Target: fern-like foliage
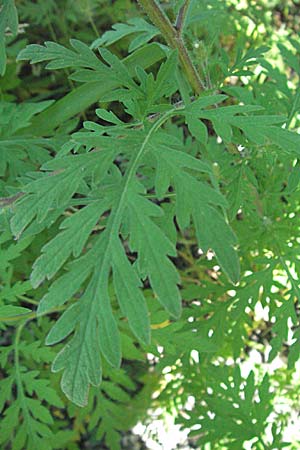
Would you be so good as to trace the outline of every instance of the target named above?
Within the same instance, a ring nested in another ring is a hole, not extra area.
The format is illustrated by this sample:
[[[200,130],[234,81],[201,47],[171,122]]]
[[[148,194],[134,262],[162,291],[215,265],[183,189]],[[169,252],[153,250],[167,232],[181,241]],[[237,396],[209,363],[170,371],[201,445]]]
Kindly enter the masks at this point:
[[[274,423],[271,433],[267,433],[270,418],[273,412],[272,400],[275,396],[267,374],[259,380],[255,379],[254,373],[250,372],[247,376],[242,376],[238,366],[234,369],[221,365],[208,365],[203,361],[201,370],[202,376],[202,381],[196,376],[194,386],[190,386],[182,380],[182,387],[186,391],[182,398],[183,402],[190,395],[196,395],[197,399],[201,391],[201,400],[196,402],[192,412],[187,410],[185,415],[177,421],[181,424],[188,424],[195,429],[190,434],[192,442],[198,446],[202,446],[209,442],[213,445],[222,447],[226,449],[232,448],[238,450],[245,441],[249,441],[256,445],[272,448],[283,448],[289,444],[282,440],[282,425],[279,419]],[[193,362],[190,369],[195,375],[200,368],[198,364]],[[178,389],[175,382],[170,382],[167,389],[173,390]],[[161,402],[164,403],[163,393]]]
[[[271,413],[279,392],[286,392],[279,374],[267,374],[263,368],[245,372],[245,364],[254,346],[263,361],[276,361],[284,346],[288,348],[286,378],[290,382],[299,354],[299,207],[299,134],[289,130],[299,123],[299,87],[291,87],[299,70],[299,45],[295,39],[284,45],[261,39],[259,32],[248,36],[249,24],[241,11],[222,1],[167,2],[155,26],[142,17],[130,18],[95,38],[98,1],[78,2],[25,2],[20,6],[21,20],[37,16],[38,27],[46,26],[45,43],[22,44],[18,41],[12,51],[22,48],[17,59],[20,69],[14,76],[17,103],[12,103],[7,81],[1,82],[0,121],[0,322],[2,346],[0,352],[0,447],[16,449],[74,449],[85,445],[84,440],[100,448],[122,449],[122,433],[144,418],[148,407],[176,411],[178,424],[192,429],[190,435],[196,446],[239,449],[249,440],[259,448],[284,448],[283,428],[287,421],[284,413]],[[0,4],[0,71],[5,71],[4,45],[9,33],[15,36],[17,29],[16,11],[12,0]],[[102,1],[104,20],[107,11],[135,10],[135,3],[125,0],[112,5]],[[175,30],[170,22],[165,30],[157,26],[166,15],[178,14]],[[267,21],[249,2],[251,24]],[[269,44],[281,61],[275,67],[268,58]],[[191,68],[196,78],[197,90],[188,75]],[[78,24],[89,23],[89,29],[82,33]],[[30,29],[28,42],[38,42]],[[121,60],[120,56],[127,47],[130,55]],[[52,75],[44,76],[43,62]],[[67,43],[71,33],[79,38]],[[70,84],[61,85],[68,75]],[[59,383],[65,395],[59,396]],[[26,83],[16,81],[23,75]]]
[[[14,435],[13,449],[19,450],[26,448],[36,448],[51,449],[50,440],[55,437],[50,427],[53,423],[53,419],[44,401],[49,405],[58,408],[63,408],[63,403],[57,394],[55,389],[49,385],[49,380],[41,378],[39,370],[28,370],[24,368],[21,362],[21,358],[32,359],[39,362],[48,362],[53,359],[52,352],[40,348],[40,342],[35,342],[30,345],[20,343],[19,338],[25,322],[17,328],[15,344],[4,349],[1,353],[1,368],[6,369],[7,363],[10,357],[14,356],[15,368],[7,377],[0,382],[1,388],[1,396],[0,407],[2,411],[6,402],[12,402],[16,390],[16,396],[11,406],[5,413],[1,422],[1,436],[0,441],[3,446]],[[22,320],[22,313],[18,307],[19,311],[13,311],[14,314],[19,314]],[[2,311],[9,321],[9,313]]]
[[[19,59],[29,59],[33,62],[52,61],[47,67],[52,69],[72,67],[76,70],[72,78],[82,81],[88,76],[114,76],[123,87],[105,96],[113,98],[117,95],[125,106],[127,114],[139,119],[125,124],[113,114],[101,110],[97,111],[99,118],[108,124],[86,122],[84,130],[73,135],[71,144],[53,160],[44,164],[38,177],[22,185],[21,189],[25,194],[17,203],[11,225],[14,235],[19,238],[23,232],[31,233],[48,226],[70,207],[76,197],[77,210],[60,223],[61,232],[42,248],[42,255],[36,260],[31,277],[32,286],[36,287],[60,273],[60,269],[67,263],[68,271],[57,276],[39,305],[38,313],[63,305],[80,292],[80,299],[65,311],[47,338],[50,345],[73,335],[53,363],[53,371],[63,370],[62,389],[69,398],[81,406],[87,403],[88,384],[97,385],[101,382],[101,354],[113,367],[119,367],[121,359],[121,347],[118,326],[111,306],[110,275],[113,279],[114,292],[123,315],[127,318],[132,331],[141,343],[149,344],[150,330],[146,304],[141,288],[147,278],[157,299],[173,317],[179,317],[181,309],[180,278],[170,258],[176,256],[175,244],[156,221],[165,213],[155,198],[148,198],[148,193],[154,189],[157,200],[165,198],[171,192],[175,193],[174,218],[183,232],[193,220],[199,247],[205,252],[209,249],[213,250],[221,267],[234,284],[239,280],[239,262],[235,248],[237,241],[224,215],[228,204],[218,189],[212,166],[184,152],[182,141],[163,129],[165,122],[177,116],[186,122],[193,136],[205,144],[208,135],[204,119],[211,122],[217,134],[226,142],[234,142],[236,135],[242,142],[260,145],[274,142],[288,152],[298,152],[298,137],[275,125],[284,121],[282,117],[261,115],[259,106],[228,106],[211,108],[227,98],[223,95],[204,96],[186,106],[170,108],[161,101],[178,88],[170,78],[170,74],[177,71],[177,60],[175,51],[161,67],[156,78],[140,69],[136,70],[138,81],[132,78],[123,63],[106,49],[99,52],[107,65],[100,61],[88,47],[78,41],[71,41],[75,52],[53,43],[46,43],[45,47],[33,45],[21,52]],[[136,255],[132,265],[123,245],[127,245],[131,254]],[[143,173],[146,167],[155,173],[154,179]],[[155,111],[157,115],[153,123],[149,123],[148,116]],[[124,162],[120,165],[115,163],[121,155]],[[94,228],[100,226],[101,231],[94,234]],[[66,154],[73,148],[77,154]],[[259,119],[259,128],[252,129]],[[248,115],[258,111],[259,115]]]

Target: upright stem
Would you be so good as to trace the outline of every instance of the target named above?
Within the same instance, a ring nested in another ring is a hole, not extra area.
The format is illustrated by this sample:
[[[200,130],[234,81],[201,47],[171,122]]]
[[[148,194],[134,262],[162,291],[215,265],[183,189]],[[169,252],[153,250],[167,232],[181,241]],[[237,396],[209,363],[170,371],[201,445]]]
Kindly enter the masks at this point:
[[[199,94],[203,89],[201,80],[192,61],[181,36],[181,29],[176,29],[172,24],[169,19],[156,1],[157,0],[137,0],[143,8],[154,25],[158,27],[170,47],[178,50],[179,60],[193,89],[196,94]]]

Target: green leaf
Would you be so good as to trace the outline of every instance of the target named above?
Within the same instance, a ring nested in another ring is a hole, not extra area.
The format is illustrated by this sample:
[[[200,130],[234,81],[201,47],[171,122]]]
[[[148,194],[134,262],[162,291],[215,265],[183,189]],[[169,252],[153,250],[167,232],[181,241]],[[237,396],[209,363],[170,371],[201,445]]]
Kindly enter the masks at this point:
[[[71,157],[54,159],[43,166],[42,168],[47,170],[52,169],[57,172],[51,173],[42,173],[40,177],[23,187],[23,191],[27,194],[19,200],[16,206],[16,212],[11,222],[11,228],[13,233],[16,237],[20,237],[25,228],[33,222],[40,224],[46,219],[52,209],[55,207],[56,211],[59,207],[66,208],[70,199],[77,190],[83,178],[92,175],[101,167],[100,178],[105,176],[117,149],[109,148],[107,152],[92,152],[87,155],[78,155]]]
[[[113,277],[116,294],[122,311],[124,316],[128,318],[130,328],[131,328],[134,333],[143,343],[148,344],[150,340],[150,325],[146,303],[141,290],[142,284],[136,273],[134,268],[130,265],[120,241],[117,240],[112,243],[112,257]]]
[[[178,51],[173,51],[167,58],[166,62],[162,63],[158,72],[156,78],[153,89],[152,100],[154,102],[164,96],[169,96],[174,93],[177,87],[175,80],[174,75],[177,69],[178,59]]]
[[[75,115],[80,113],[99,100],[107,93],[120,86],[119,81],[113,78],[105,76],[105,77],[92,82],[88,82],[76,88],[62,98],[57,101],[43,113],[39,114],[37,118],[32,121],[32,125],[26,131],[36,136],[48,135],[59,125]],[[165,57],[165,53],[158,44],[152,43],[145,47],[137,50],[129,56],[123,60],[131,75],[134,74],[137,66],[146,68],[156,63],[160,60]]]
[[[55,149],[55,141],[50,139],[38,138],[30,135],[22,134],[24,128],[30,124],[34,116],[49,107],[54,102],[48,101],[33,103],[14,104],[2,101],[0,104],[0,177],[8,177],[8,182],[11,183],[13,178],[17,176],[22,176],[27,172],[31,170],[35,170],[37,164],[41,164],[48,159],[49,151]]]
[[[290,174],[288,179],[287,192],[289,193],[294,191],[297,190],[300,183],[300,177],[299,162],[297,162],[295,166],[293,168]]]
[[[216,190],[211,188],[208,184],[197,180],[197,178],[188,173],[188,169],[206,173],[212,175],[211,169],[205,164],[191,156],[173,149],[169,149],[162,141],[160,145],[152,148],[152,152],[156,160],[156,188],[157,192],[160,197],[164,194],[170,185],[174,186],[176,195],[176,217],[181,230],[189,226],[191,215],[196,226],[198,243],[206,251],[211,247],[215,252],[218,260],[222,268],[233,283],[236,283],[239,279],[239,262],[234,245],[236,245],[236,238],[225,220],[217,209],[212,208],[212,206],[218,206],[227,207],[227,203],[223,196]]]
[[[7,305],[3,306],[0,306],[0,319],[1,321],[5,321],[5,319],[9,319],[10,317],[19,316],[20,316],[20,320],[21,319],[23,315],[32,312],[31,309],[19,306]]]
[[[36,261],[33,266],[33,270],[31,276],[31,282],[34,288],[39,286],[45,278],[51,279],[63,265],[72,253],[77,258],[81,253],[95,225],[107,208],[106,204],[101,201],[96,201],[81,209],[70,217],[63,221],[60,228],[64,230],[42,248],[42,255]]]
[[[8,28],[15,37],[18,30],[18,15],[14,0],[2,0],[0,7],[1,7],[0,12],[0,73],[2,77],[5,73],[6,65],[5,38],[5,35]]]
[[[47,311],[64,304],[78,291],[91,272],[96,263],[97,253],[99,247],[95,244],[95,249],[91,250],[85,255],[73,262],[69,266],[69,271],[53,282],[48,291],[42,298],[39,304],[37,314],[40,315]]]
[[[137,263],[139,272],[142,277],[148,276],[153,290],[161,304],[175,317],[179,317],[181,313],[181,297],[177,285],[180,281],[178,273],[173,264],[167,256],[176,256],[176,250],[173,245],[159,227],[153,222],[152,217],[156,217],[162,215],[162,210],[152,203],[136,193],[132,191],[129,198],[128,209],[130,228],[130,237],[129,241],[131,250],[138,252],[138,258]]]
[[[65,311],[52,328],[46,338],[46,345],[52,345],[63,340],[73,331],[78,320],[78,315],[79,309],[78,304],[74,304]]]
[[[20,199],[17,204],[16,211],[11,223],[11,228],[14,235],[18,238],[27,226],[36,218],[37,223],[41,223],[46,218],[53,206],[65,206],[75,192],[80,182],[80,169],[76,170],[67,170],[52,176],[48,174],[28,184],[25,189],[28,194]],[[61,189],[63,186],[63,192]]]
[[[129,53],[135,50],[139,47],[145,44],[154,37],[160,33],[158,29],[141,18],[133,18],[128,20],[127,24],[117,23],[112,26],[112,30],[106,31],[101,37],[97,39],[93,42],[91,47],[94,49],[103,46],[109,46],[117,42],[125,37],[138,32],[138,36],[132,40],[129,46]]]
[[[101,383],[102,375],[99,342],[95,337],[97,336],[96,319],[96,308],[97,304],[94,300],[94,293],[91,284],[81,300],[83,305],[77,318],[78,328],[75,335],[67,346],[60,351],[53,362],[52,371],[56,372],[65,369],[61,381],[61,387],[64,393],[71,401],[80,406],[86,405],[88,400],[88,392],[89,384],[97,386]]]
[[[208,132],[206,127],[202,121],[198,119],[192,114],[186,113],[185,117],[187,122],[188,128],[191,134],[203,144],[207,143],[208,137]]]
[[[210,248],[212,248],[216,254],[217,259],[220,265],[230,280],[235,284],[239,281],[240,275],[240,269],[238,255],[234,247],[237,243],[237,239],[235,235],[220,213],[210,207],[200,208],[193,216],[195,224],[198,243],[205,252]]]
[[[209,95],[201,96],[196,100],[194,102],[187,106],[186,111],[189,114],[191,114],[196,116],[201,113],[203,109],[209,106],[216,105],[222,102],[228,98],[228,95],[219,94],[217,95]]]
[[[102,353],[108,362],[114,367],[119,367],[121,363],[121,346],[119,333],[116,321],[111,308],[110,299],[108,292],[107,281],[107,275],[104,270],[100,275],[98,283],[99,309],[97,316],[99,325],[99,344]]]
[[[45,46],[34,44],[29,45],[19,53],[17,60],[19,61],[26,60],[30,60],[31,64],[33,64],[45,61],[52,61],[46,65],[46,69],[58,69],[72,67],[79,67],[102,71],[106,68],[87,45],[80,41],[75,39],[71,39],[70,42],[75,51],[70,50],[63,46],[54,42],[49,41],[45,42]]]

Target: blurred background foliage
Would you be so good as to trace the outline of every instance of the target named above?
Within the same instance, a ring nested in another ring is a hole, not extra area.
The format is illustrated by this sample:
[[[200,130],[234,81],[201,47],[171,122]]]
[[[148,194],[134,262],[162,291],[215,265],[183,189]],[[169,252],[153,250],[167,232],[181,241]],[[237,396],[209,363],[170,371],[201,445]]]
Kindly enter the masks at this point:
[[[182,237],[178,249],[177,266],[181,269],[184,304],[183,316],[177,323],[170,323],[166,313],[149,301],[154,322],[152,347],[145,353],[129,336],[128,326],[124,323],[123,350],[125,360],[120,371],[105,366],[102,389],[92,389],[88,406],[80,409],[61,398],[54,399],[51,411],[55,436],[52,446],[58,449],[176,448],[176,441],[172,444],[175,426],[191,431],[188,437],[183,433],[178,439],[182,448],[224,449],[257,448],[300,448],[299,419],[300,389],[298,341],[290,334],[299,328],[299,293],[297,280],[299,235],[299,196],[288,196],[299,188],[299,164],[294,160],[294,168],[278,165],[273,156],[262,155],[257,148],[257,164],[251,168],[232,159],[224,147],[211,140],[206,148],[207,158],[219,160],[214,169],[221,186],[226,184],[232,223],[240,239],[243,252],[241,259],[246,281],[234,290],[220,272],[212,256],[201,254],[192,233]],[[300,94],[299,89],[300,59],[300,1],[282,0],[198,0],[193,2],[187,18],[185,40],[207,90],[217,89],[234,96],[242,103],[261,105],[270,113],[288,115],[288,125],[295,130],[299,127]],[[141,15],[137,2],[128,0],[15,0],[19,18],[18,34],[6,33],[7,68],[0,82],[1,101],[9,102],[40,101],[60,98],[74,88],[74,82],[68,78],[68,71],[46,71],[43,64],[31,65],[16,63],[17,53],[29,43],[43,43],[49,39],[67,46],[70,38],[77,38],[90,45],[118,22],[124,23]],[[36,304],[48,286],[33,291],[27,281],[32,264],[42,246],[57,230],[51,229],[32,241],[31,237],[14,244],[4,232],[1,238],[1,277],[3,285],[0,298],[9,297],[12,302],[24,299]],[[23,366],[40,372],[41,378],[47,379],[54,352],[43,346],[43,338],[56,316],[31,321],[23,332],[27,342],[20,349]],[[0,362],[4,369],[11,350],[11,328],[3,327],[1,342],[6,346],[0,357]],[[133,33],[109,46],[120,57],[127,55]],[[166,12],[173,20],[182,4],[181,0],[160,1]],[[86,117],[94,118],[94,108],[90,108],[68,124],[69,130],[76,129]],[[170,429],[169,444],[163,443],[158,427],[152,427],[157,422]],[[185,340],[192,326],[203,339]],[[50,384],[59,392],[59,376],[52,374]],[[241,179],[250,179],[241,193],[237,188]],[[291,257],[281,261],[281,246]],[[272,321],[274,305],[278,308],[275,327]],[[196,152],[195,147],[186,139],[187,151]],[[162,42],[158,34],[151,39]],[[4,121],[0,125],[3,130],[8,124]],[[129,434],[134,428],[136,435]]]

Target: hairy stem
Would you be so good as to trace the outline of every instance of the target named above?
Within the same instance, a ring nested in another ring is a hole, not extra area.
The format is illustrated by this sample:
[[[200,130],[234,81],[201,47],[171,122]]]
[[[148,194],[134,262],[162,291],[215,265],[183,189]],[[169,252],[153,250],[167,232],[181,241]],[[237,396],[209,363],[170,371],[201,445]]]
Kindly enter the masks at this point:
[[[181,29],[178,29],[173,26],[169,19],[156,1],[157,0],[137,0],[143,8],[154,25],[159,28],[166,41],[171,48],[178,50],[179,58],[182,67],[186,74],[187,78],[196,94],[199,94],[203,89],[202,82],[191,59],[183,40],[181,36]],[[185,15],[184,9],[183,12],[183,20]],[[187,4],[186,11],[188,6],[188,1]]]

